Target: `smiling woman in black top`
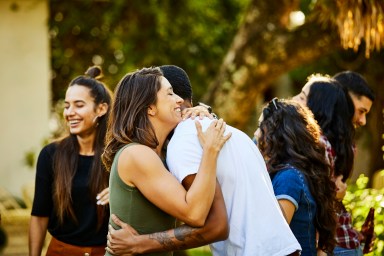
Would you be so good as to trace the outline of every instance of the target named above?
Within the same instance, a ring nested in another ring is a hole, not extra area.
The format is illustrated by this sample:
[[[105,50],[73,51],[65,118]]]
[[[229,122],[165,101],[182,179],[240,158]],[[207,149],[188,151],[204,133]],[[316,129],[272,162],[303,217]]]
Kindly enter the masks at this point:
[[[100,196],[105,195],[108,199],[108,175],[101,162],[101,155],[104,149],[104,141],[111,100],[111,93],[103,83],[97,80],[101,75],[101,67],[91,67],[85,75],[77,77],[70,83],[65,96],[64,118],[69,128],[69,135],[58,141],[45,146],[41,151],[38,159],[35,186],[35,193],[31,217],[29,237],[29,245],[30,255],[41,255],[47,229],[53,237],[48,248],[47,255],[72,255],[89,253],[91,255],[104,255],[106,243],[107,226],[109,217],[109,209],[105,204],[109,201],[98,200]]]

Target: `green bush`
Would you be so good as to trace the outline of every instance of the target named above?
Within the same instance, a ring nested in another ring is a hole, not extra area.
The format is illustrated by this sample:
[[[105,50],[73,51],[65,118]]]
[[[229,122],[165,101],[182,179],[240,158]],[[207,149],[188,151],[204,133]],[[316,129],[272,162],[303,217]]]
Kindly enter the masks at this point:
[[[212,256],[212,254],[208,245],[200,247],[188,250],[187,249],[188,256]]]
[[[373,252],[365,255],[370,256],[383,255],[384,249],[384,198],[383,196],[384,192],[384,188],[379,190],[377,189],[367,188],[369,178],[363,175],[360,175],[355,184],[350,184],[343,202],[346,207],[351,214],[353,219],[353,226],[359,231],[369,211],[370,207],[374,207],[375,211],[375,229],[376,239]]]

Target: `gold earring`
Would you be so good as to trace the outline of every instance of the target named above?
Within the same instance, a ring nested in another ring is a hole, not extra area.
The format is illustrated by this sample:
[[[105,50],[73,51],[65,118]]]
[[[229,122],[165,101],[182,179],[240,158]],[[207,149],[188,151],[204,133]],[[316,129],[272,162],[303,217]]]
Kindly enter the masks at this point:
[[[99,124],[98,120],[99,118],[99,116],[97,116],[93,119],[93,124],[94,122],[95,126],[96,128]],[[97,124],[95,124],[95,123],[96,123]]]

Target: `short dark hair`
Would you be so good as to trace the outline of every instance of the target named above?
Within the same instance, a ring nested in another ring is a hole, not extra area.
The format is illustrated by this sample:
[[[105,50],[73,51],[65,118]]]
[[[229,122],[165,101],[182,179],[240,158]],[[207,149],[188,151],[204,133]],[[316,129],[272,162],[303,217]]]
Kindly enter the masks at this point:
[[[345,88],[350,92],[354,94],[359,97],[364,96],[368,98],[372,101],[374,101],[375,97],[374,93],[363,76],[356,72],[352,71],[343,71],[334,75],[333,78],[336,80]]]
[[[179,96],[185,100],[189,100],[192,105],[192,89],[190,81],[188,76],[186,72],[181,68],[177,66],[173,65],[164,65],[159,67],[162,72],[164,77],[168,80],[173,88],[174,93],[175,93]]]

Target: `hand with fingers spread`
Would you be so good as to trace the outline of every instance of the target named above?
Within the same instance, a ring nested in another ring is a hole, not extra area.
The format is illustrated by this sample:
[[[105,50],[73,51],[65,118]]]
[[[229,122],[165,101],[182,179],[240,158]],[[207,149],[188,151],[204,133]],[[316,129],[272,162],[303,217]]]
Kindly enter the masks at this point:
[[[107,246],[106,250],[113,255],[136,255],[139,253],[134,251],[136,247],[132,246],[137,244],[137,239],[139,236],[138,232],[134,229],[128,224],[121,221],[116,215],[112,214],[110,219],[118,226],[122,228],[118,230],[114,229],[112,225],[109,225],[109,231],[107,237]]]
[[[216,153],[218,153],[224,145],[227,140],[231,137],[231,132],[226,135],[224,135],[224,134],[226,127],[226,123],[222,120],[224,119],[218,119],[220,120],[216,120],[212,121],[210,125],[204,133],[202,129],[200,122],[196,121],[195,122],[197,133],[199,140],[200,143],[204,151],[207,150],[211,150],[215,152]]]
[[[187,108],[183,109],[182,114],[183,120],[185,120],[190,117],[192,119],[196,119],[194,118],[199,117],[200,120],[204,118],[204,117],[208,117],[210,119],[214,119],[214,117],[205,107],[201,106],[194,106],[196,107]]]
[[[100,192],[97,196],[96,198],[97,200],[97,204],[100,205],[104,205],[109,204],[109,188],[106,188]]]

